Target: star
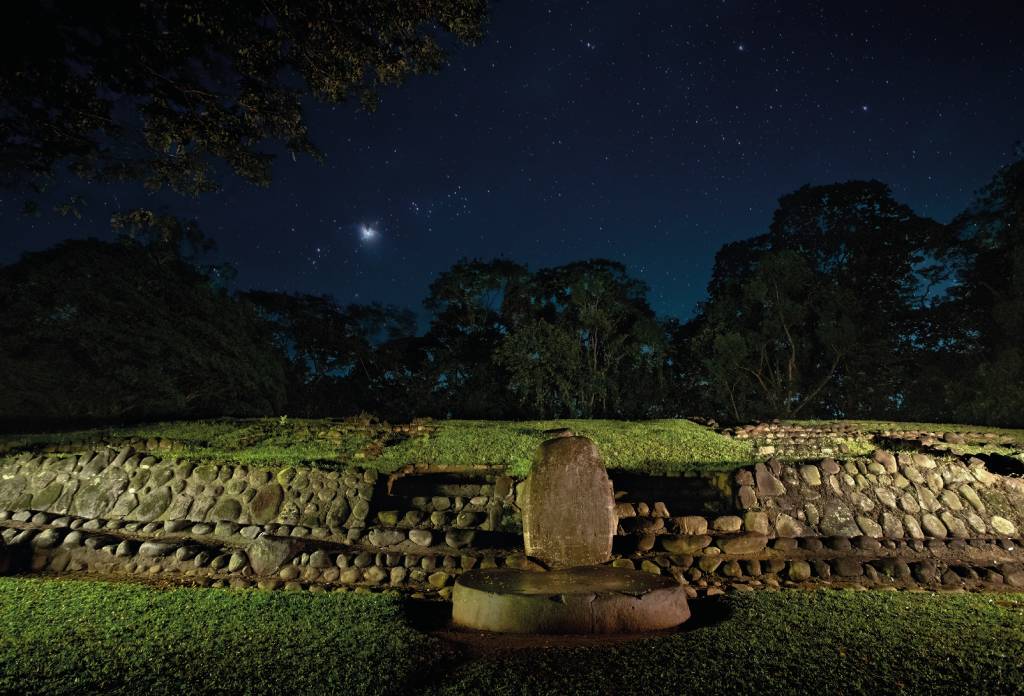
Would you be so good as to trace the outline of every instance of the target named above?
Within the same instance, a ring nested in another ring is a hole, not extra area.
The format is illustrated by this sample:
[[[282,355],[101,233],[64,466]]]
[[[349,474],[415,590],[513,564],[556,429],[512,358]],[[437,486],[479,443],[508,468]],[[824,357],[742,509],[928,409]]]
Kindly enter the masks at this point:
[[[360,226],[360,239],[364,242],[371,242],[378,238],[379,233],[374,227],[367,225]]]

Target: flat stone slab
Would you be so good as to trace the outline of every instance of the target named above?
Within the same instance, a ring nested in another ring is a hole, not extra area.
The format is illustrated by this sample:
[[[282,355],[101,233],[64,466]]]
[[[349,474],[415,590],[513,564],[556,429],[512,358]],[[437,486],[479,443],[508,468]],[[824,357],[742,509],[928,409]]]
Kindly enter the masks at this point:
[[[460,628],[502,633],[569,634],[638,633],[672,628],[686,621],[690,615],[684,588],[672,579],[639,571],[601,566],[586,566],[546,572],[533,572],[507,568],[470,571],[461,575],[455,585],[453,595],[453,624]]]
[[[595,444],[586,437],[570,436],[546,440],[539,448],[530,474],[524,483],[520,502],[526,553],[553,568],[562,568],[603,563],[610,559],[613,537],[617,526],[612,485]]]

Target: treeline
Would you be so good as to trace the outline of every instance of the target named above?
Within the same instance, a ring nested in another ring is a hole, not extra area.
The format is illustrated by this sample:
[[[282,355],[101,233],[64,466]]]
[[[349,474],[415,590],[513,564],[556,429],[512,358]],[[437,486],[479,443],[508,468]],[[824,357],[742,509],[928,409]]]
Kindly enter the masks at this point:
[[[380,304],[339,306],[331,297],[264,292],[230,293],[230,269],[201,265],[206,242],[193,224],[142,213],[115,221],[124,233],[119,242],[69,241],[0,269],[0,418],[9,427],[231,415],[345,416],[366,411],[394,421],[420,416],[482,418],[596,417],[641,418],[704,415],[727,421],[780,417],[845,417],[953,421],[998,425],[1024,425],[1024,157],[1000,170],[964,212],[947,226],[917,215],[875,180],[802,188],[782,198],[766,233],[726,245],[717,253],[707,298],[690,321],[656,317],[647,300],[647,287],[614,261],[592,260],[532,271],[511,261],[461,261],[435,279],[424,304],[431,322],[421,335],[412,311]]]

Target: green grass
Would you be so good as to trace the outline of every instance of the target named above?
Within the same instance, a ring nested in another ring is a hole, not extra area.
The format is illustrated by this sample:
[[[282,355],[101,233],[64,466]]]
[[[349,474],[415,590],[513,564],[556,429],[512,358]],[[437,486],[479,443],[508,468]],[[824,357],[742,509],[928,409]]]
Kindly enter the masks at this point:
[[[502,464],[514,474],[525,475],[538,445],[549,437],[542,431],[557,427],[566,427],[595,441],[608,468],[658,473],[671,472],[724,470],[750,464],[753,456],[750,443],[732,440],[704,427],[685,420],[628,421],[592,420],[528,421],[454,421],[439,421],[437,431],[427,438],[412,438],[385,450],[380,459],[397,463],[424,462],[447,466],[461,466],[473,464]]]
[[[710,694],[825,693],[829,694],[938,693],[1024,693],[1024,595],[934,594],[895,592],[786,591],[733,595],[721,604],[728,614],[718,623],[668,637],[610,648],[581,648],[526,652],[463,663],[449,675],[439,693],[533,694]]]
[[[599,420],[532,421],[426,421],[410,437],[384,424],[353,420],[345,421],[287,419],[225,420],[176,422],[77,432],[15,435],[4,438],[7,452],[46,444],[67,445],[82,441],[97,442],[135,438],[167,438],[175,442],[171,454],[196,461],[235,462],[245,464],[290,465],[309,463],[327,467],[355,464],[388,472],[407,464],[425,463],[453,467],[481,464],[504,466],[514,475],[527,472],[537,445],[548,437],[543,430],[564,426],[595,440],[609,468],[657,472],[723,470],[751,463],[751,443],[733,440],[684,419],[635,422]]]
[[[713,604],[695,604],[692,630],[636,642],[572,648],[534,648],[479,657],[454,652],[441,641],[411,627],[401,602],[392,595],[298,593],[193,589],[160,590],[140,585],[4,578],[0,580],[0,693],[246,693],[575,694],[640,694],[847,693],[1024,693],[1024,594],[942,594],[895,592],[812,591],[761,592],[731,595]]]
[[[845,452],[841,456],[845,458],[850,457],[870,455],[878,446],[866,438],[844,437],[839,437],[835,439],[836,445],[840,443],[845,444],[846,448]],[[808,458],[815,459],[820,459],[820,456],[813,455]]]
[[[85,581],[0,578],[0,694],[25,694],[338,693],[351,694],[403,693],[443,647],[439,642],[412,629],[403,616],[400,601],[393,595],[335,594],[241,591],[188,588],[161,590],[141,585]]]
[[[412,433],[366,419],[332,420],[280,419],[215,420],[171,422],[73,432],[12,435],[4,437],[0,450],[9,452],[51,444],[95,443],[133,438],[165,438],[174,442],[171,455],[195,461],[275,466],[316,465],[327,469],[355,465],[389,472],[411,463],[455,467],[479,464],[502,466],[515,475],[525,475],[537,446],[548,436],[542,431],[557,427],[567,427],[596,441],[608,468],[653,473],[724,471],[753,462],[753,443],[748,440],[734,440],[686,420],[621,421],[605,420],[515,421],[416,421]],[[1024,446],[1024,431],[951,424],[891,423],[880,421],[848,421],[869,432],[890,429],[913,429],[935,431],[982,431],[1017,437],[1017,446],[952,446],[956,453],[990,452],[1014,455]],[[865,438],[843,437],[850,455],[868,455],[876,446]],[[804,425],[826,424],[830,421],[787,421]]]

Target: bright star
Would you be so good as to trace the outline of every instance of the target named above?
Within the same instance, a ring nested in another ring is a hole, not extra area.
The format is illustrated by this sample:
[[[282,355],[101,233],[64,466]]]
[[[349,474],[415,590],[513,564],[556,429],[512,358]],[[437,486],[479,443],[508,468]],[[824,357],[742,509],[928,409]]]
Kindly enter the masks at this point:
[[[360,236],[361,240],[365,242],[369,242],[375,240],[378,235],[378,231],[374,228],[370,226],[364,225],[360,227]]]

